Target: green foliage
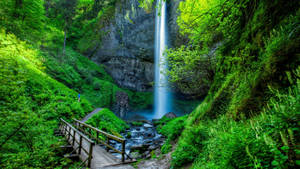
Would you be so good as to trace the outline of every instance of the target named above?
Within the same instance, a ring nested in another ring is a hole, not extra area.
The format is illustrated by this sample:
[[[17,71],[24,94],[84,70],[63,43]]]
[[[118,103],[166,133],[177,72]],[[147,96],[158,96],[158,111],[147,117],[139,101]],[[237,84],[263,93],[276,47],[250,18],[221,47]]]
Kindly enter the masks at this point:
[[[295,138],[299,138],[299,124],[297,124],[296,119],[299,119],[299,90],[299,78],[297,84],[292,87],[286,92],[273,91],[275,96],[269,100],[268,108],[263,111],[261,115],[246,121],[238,122],[234,121],[223,116],[216,120],[201,124],[209,128],[208,133],[209,137],[204,141],[205,145],[201,153],[198,157],[196,162],[193,166],[193,168],[218,168],[224,166],[228,168],[291,168],[295,165],[295,161],[291,160],[295,158],[296,152]]]
[[[161,153],[164,154],[169,153],[170,152],[172,148],[172,144],[170,143],[170,139],[167,139],[161,148]]]
[[[125,131],[125,129],[129,127],[125,122],[120,119],[112,112],[108,109],[107,108],[100,110],[97,114],[93,115],[87,122],[87,124],[89,124],[99,129],[118,136],[123,137],[119,134],[124,131]]]
[[[143,8],[146,12],[151,12],[153,3],[154,3],[154,0],[138,0],[139,4],[139,7]]]
[[[80,93],[90,101],[94,106],[101,107],[110,107],[114,102],[114,96],[116,91],[121,90],[114,84],[112,79],[105,71],[103,66],[96,65],[96,64],[80,54],[69,48],[67,48],[65,58],[58,58],[53,56],[52,57],[53,53],[45,53],[46,57],[46,72],[54,78]]]
[[[219,168],[223,167],[232,168],[285,168],[295,166],[295,161],[290,159],[295,159],[296,151],[295,139],[299,137],[299,124],[295,121],[300,118],[299,113],[299,90],[300,92],[299,67],[295,73],[298,79],[294,80],[291,77],[291,82],[297,83],[286,91],[280,92],[271,88],[271,92],[275,95],[269,100],[268,104],[261,114],[253,118],[237,122],[223,115],[214,120],[201,120],[201,113],[210,111],[210,104],[206,100],[192,113],[190,118],[187,120],[184,132],[182,134],[178,143],[178,146],[172,155],[173,159],[172,164],[175,168],[191,162],[197,159],[192,168]],[[199,144],[192,143],[201,134]]]
[[[114,16],[114,6],[107,6],[100,10],[97,16],[97,17],[94,18],[90,20],[84,20],[82,21],[79,17],[75,22],[72,28],[73,31],[76,36],[74,36],[74,40],[73,41],[78,44],[77,46],[78,50],[82,53],[88,53],[93,51],[99,45],[101,45],[101,40],[100,42],[101,37],[108,33],[101,30],[106,25],[107,25],[112,16]]]
[[[92,110],[90,103],[83,98],[80,103],[76,100],[77,93],[53,79],[44,73],[43,58],[39,51],[32,49],[32,46],[21,41],[11,34],[7,34],[1,29],[0,36],[0,87],[1,91],[0,95],[1,99],[0,104],[0,125],[2,126],[0,130],[0,148],[1,152],[0,159],[1,163],[0,168],[52,168],[55,166],[67,167],[71,163],[61,159],[59,152],[57,150],[60,144],[57,138],[53,136],[54,130],[57,126],[58,119],[62,117],[66,119],[75,118],[81,118],[86,113]]]
[[[171,69],[170,74],[172,78],[179,81],[184,78],[180,75],[190,68],[194,72],[195,66],[201,64],[199,55],[208,55],[214,48],[216,44],[220,44],[215,53],[214,77],[207,95],[203,102],[192,112],[186,122],[185,128],[178,142],[178,146],[172,155],[172,167],[177,168],[193,162],[193,168],[294,168],[296,161],[296,149],[292,141],[295,137],[298,126],[293,119],[299,118],[297,112],[299,108],[295,102],[299,102],[295,82],[299,76],[296,70],[300,62],[299,53],[296,49],[299,44],[299,8],[296,1],[276,1],[272,2],[265,0],[249,1],[219,0],[187,0],[181,2],[180,7],[181,13],[177,21],[183,34],[189,36],[191,48],[180,48],[168,51],[170,57]],[[278,98],[285,98],[284,101]],[[196,78],[194,81],[200,80]]]
[[[166,141],[162,147],[161,146],[161,151],[164,155],[165,154],[171,151],[172,147],[172,146],[171,142],[176,140],[181,134],[182,130],[183,131],[185,124],[185,122],[188,116],[186,114],[185,116],[179,117],[172,119],[165,117],[156,122],[155,123],[157,129],[159,133],[167,137]]]
[[[142,126],[143,124],[143,122],[135,121],[130,122],[131,125],[136,126]]]
[[[183,129],[184,129],[185,123],[186,118],[187,120],[187,115],[181,117],[179,117],[172,119],[171,119],[160,128],[158,128],[158,132],[164,135],[165,137],[166,135],[168,139],[173,140],[177,139],[180,135]],[[165,119],[167,119],[166,116]]]
[[[204,93],[200,91],[208,89],[212,82],[214,74],[215,60],[213,57],[208,55],[208,51],[193,50],[188,47],[182,46],[175,49],[168,49],[166,52],[168,59],[168,66],[171,68],[165,73],[169,75],[170,79],[169,80],[177,87],[182,91],[193,91],[193,93]],[[193,97],[199,97],[198,95]]]
[[[203,142],[207,136],[207,131],[206,133],[207,128],[206,126],[198,125],[196,126],[191,127],[189,126],[185,126],[185,128],[180,137],[179,142],[178,140],[178,145],[175,150],[172,154],[172,166],[176,168],[177,168],[186,164],[193,162],[195,158],[199,155],[199,150],[201,150],[203,146]]]
[[[0,27],[4,27],[8,31],[14,33],[24,40],[32,42],[37,42],[40,37],[41,39],[44,32],[44,18],[45,20],[44,11],[44,5],[43,7],[44,1],[42,0],[34,0],[36,1],[28,0],[9,0],[7,1],[1,1],[0,4]]]

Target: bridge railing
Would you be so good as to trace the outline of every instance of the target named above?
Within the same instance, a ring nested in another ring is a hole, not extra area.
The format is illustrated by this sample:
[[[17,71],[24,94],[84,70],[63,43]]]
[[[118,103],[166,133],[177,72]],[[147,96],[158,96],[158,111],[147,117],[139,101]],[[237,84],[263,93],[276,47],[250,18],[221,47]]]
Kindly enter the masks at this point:
[[[114,151],[122,155],[122,162],[125,162],[125,155],[132,160],[132,158],[128,155],[126,154],[125,149],[126,140],[124,139],[108,133],[98,129],[92,126],[78,120],[74,119],[75,123],[75,125],[80,131],[94,139],[96,139],[95,140],[97,144],[100,143],[106,146],[106,150],[112,149]],[[122,146],[121,150],[119,150],[110,145],[110,140],[114,140],[122,144]],[[104,136],[104,140],[99,138],[99,136]]]
[[[72,125],[61,118],[61,122],[60,129],[62,133],[66,136],[68,142],[74,147],[76,147],[75,144],[75,142],[78,146],[73,150],[78,152],[79,155],[83,152],[87,155],[87,157],[83,162],[82,164],[85,164],[87,161],[87,167],[90,167],[91,165],[92,156],[93,152],[93,148],[95,144],[95,142],[87,137],[81,132],[72,126]],[[89,144],[89,148],[85,148],[83,145],[83,139],[87,141]]]

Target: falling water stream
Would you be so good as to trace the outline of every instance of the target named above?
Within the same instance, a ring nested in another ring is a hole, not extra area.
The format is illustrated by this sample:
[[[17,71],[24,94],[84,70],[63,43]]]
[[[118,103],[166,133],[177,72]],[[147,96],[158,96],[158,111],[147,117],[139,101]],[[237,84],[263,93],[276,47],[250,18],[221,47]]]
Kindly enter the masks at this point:
[[[164,52],[167,47],[168,43],[167,17],[167,6],[165,1],[161,0],[157,0],[157,7],[155,25],[155,75],[154,98],[154,111],[150,113],[144,111],[135,113],[144,116],[148,119],[159,119],[165,114],[172,110],[172,96],[169,88],[168,79],[166,74],[166,70],[168,69],[167,61],[167,57]],[[126,153],[134,152],[133,147],[148,147],[145,153],[140,154],[141,157],[147,158],[150,154],[150,152],[162,146],[164,139],[161,134],[158,134],[155,127],[152,123],[148,121],[141,126],[133,126],[125,132],[121,134],[126,137],[127,133],[131,133],[130,138],[127,138],[126,145]],[[116,149],[121,148],[121,144],[114,142]],[[121,155],[116,154],[120,159]]]
[[[173,112],[172,105],[172,95],[169,86],[168,79],[166,74],[166,70],[168,69],[167,61],[167,57],[165,53],[165,49],[167,49],[168,41],[168,36],[167,13],[167,5],[166,1],[162,0],[157,0],[157,4],[155,22],[155,41],[154,46],[155,52],[154,50],[155,72],[154,95],[154,110],[144,110],[136,112],[130,112],[126,119],[132,119],[139,120],[136,118],[144,117],[147,119],[160,119],[164,115],[169,112]]]
[[[166,73],[165,73],[168,67],[167,62],[167,57],[164,53],[165,49],[167,48],[168,40],[167,17],[167,7],[166,2],[162,0],[158,0],[157,5],[156,17],[155,26],[155,76],[154,99],[154,118],[160,118],[165,114],[171,111],[171,106],[172,98],[171,94],[169,90],[169,86],[167,77]]]

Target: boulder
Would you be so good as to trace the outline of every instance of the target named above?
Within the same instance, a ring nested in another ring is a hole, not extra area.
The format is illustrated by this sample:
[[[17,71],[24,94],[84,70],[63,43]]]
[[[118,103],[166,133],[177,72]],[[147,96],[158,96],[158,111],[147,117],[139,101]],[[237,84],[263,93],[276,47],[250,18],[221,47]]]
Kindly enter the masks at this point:
[[[170,112],[166,114],[165,113],[164,117],[171,118],[172,119],[177,117],[175,113],[171,112]]]
[[[131,152],[130,155],[133,159],[137,159],[142,158],[142,155],[137,152]]]
[[[153,125],[146,123],[143,125],[143,127],[148,128],[152,128],[153,126]]]
[[[129,98],[127,93],[125,92],[120,91],[116,92],[116,102],[114,106],[114,110],[117,114],[119,117],[124,118],[129,110]]]
[[[148,149],[151,151],[156,149],[157,148],[156,145],[151,145]]]
[[[142,153],[143,152],[147,151],[150,145],[145,144],[141,144],[139,145],[135,145],[131,146],[130,150],[131,152],[138,151]]]

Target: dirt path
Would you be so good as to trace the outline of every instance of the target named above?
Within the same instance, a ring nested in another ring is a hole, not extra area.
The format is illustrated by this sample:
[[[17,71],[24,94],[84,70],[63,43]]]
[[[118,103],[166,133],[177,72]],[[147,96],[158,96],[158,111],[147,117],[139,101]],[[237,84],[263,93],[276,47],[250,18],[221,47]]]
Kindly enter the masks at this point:
[[[84,117],[81,121],[81,122],[85,122],[95,114],[99,112],[99,111],[103,109],[101,108],[96,108],[96,109]]]

